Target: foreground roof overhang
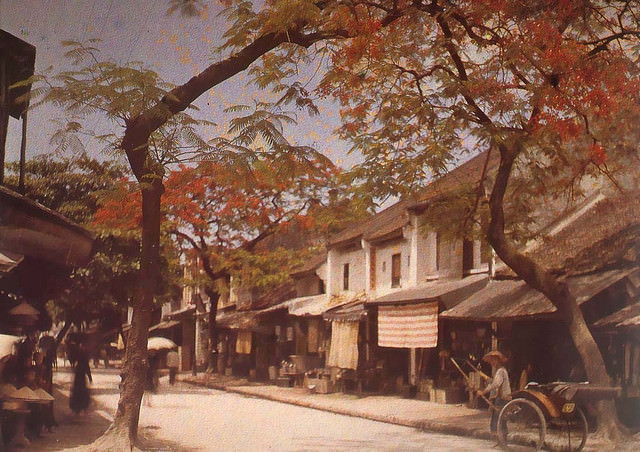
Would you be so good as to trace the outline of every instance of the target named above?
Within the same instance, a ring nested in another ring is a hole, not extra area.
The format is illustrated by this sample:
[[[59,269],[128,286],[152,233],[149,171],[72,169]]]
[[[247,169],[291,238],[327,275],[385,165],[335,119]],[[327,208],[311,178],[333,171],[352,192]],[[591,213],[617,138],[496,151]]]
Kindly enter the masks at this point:
[[[70,267],[86,265],[91,257],[95,236],[87,230],[56,212],[5,187],[0,186],[0,253],[14,260],[11,256],[21,256],[46,261],[53,264]]]

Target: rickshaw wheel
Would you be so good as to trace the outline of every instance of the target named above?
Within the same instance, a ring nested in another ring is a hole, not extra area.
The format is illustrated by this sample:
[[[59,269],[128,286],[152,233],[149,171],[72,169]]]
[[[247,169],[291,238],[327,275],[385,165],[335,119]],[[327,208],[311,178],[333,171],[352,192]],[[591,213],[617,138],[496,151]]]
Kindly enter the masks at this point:
[[[546,431],[546,423],[544,415],[540,408],[534,402],[521,398],[517,398],[512,400],[505,405],[500,412],[497,424],[497,431],[499,444],[506,450],[539,450],[543,447]]]
[[[562,451],[577,452],[582,450],[586,442],[588,431],[588,426],[585,415],[581,409],[576,406],[573,412],[570,416],[564,415],[562,417],[556,418],[550,421],[547,431],[547,443],[550,448],[555,451]]]

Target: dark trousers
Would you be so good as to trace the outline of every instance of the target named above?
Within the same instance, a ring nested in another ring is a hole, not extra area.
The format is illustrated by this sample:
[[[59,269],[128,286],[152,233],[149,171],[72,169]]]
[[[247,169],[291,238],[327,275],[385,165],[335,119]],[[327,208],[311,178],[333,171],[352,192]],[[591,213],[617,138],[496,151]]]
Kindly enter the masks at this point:
[[[491,401],[495,405],[495,409],[491,408],[490,429],[492,433],[497,433],[497,427],[498,417],[502,408],[508,402],[500,397],[497,397]]]
[[[169,370],[169,381],[171,385],[175,384],[177,371],[177,368],[173,367],[170,367]]]

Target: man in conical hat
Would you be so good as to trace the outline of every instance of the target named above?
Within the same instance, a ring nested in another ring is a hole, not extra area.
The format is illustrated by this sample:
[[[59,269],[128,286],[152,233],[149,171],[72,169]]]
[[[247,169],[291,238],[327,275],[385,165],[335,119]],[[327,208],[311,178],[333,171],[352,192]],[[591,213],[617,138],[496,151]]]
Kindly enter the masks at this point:
[[[509,378],[505,365],[507,361],[506,356],[499,351],[495,350],[485,354],[482,360],[490,364],[494,371],[494,376],[486,388],[478,393],[482,395],[490,393],[489,397],[496,409],[491,409],[491,417],[490,426],[492,434],[497,432],[497,419],[499,414],[499,410],[511,399],[511,390]]]

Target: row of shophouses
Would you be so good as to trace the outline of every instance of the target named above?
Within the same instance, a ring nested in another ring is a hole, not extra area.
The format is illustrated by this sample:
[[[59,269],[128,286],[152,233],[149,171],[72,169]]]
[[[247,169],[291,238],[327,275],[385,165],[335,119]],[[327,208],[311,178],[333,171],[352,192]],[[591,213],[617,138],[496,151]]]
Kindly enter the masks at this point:
[[[425,229],[427,206],[463,185],[477,183],[487,155],[481,154],[431,184],[417,199],[401,201],[328,239],[325,251],[291,274],[293,284],[263,295],[234,289],[219,299],[217,321],[219,331],[218,372],[286,385],[306,386],[322,393],[337,390],[402,394],[451,404],[468,399],[463,378],[448,358],[477,365],[484,353],[497,348],[509,357],[508,368],[514,385],[527,362],[533,365],[530,381],[585,380],[581,362],[565,327],[551,302],[498,263],[485,241],[456,238]],[[610,197],[598,192],[545,226],[545,239],[527,245],[527,253],[567,280],[604,355],[613,382],[623,388],[624,402],[618,403],[623,415],[637,409],[640,392],[640,270],[636,253],[640,206],[637,194]],[[151,328],[151,334],[170,337],[180,345],[182,370],[203,370],[206,365],[208,338],[206,296],[189,286],[180,301],[163,307],[161,321]],[[197,303],[199,297],[205,297],[205,303]]]

